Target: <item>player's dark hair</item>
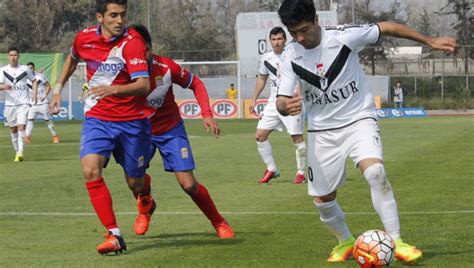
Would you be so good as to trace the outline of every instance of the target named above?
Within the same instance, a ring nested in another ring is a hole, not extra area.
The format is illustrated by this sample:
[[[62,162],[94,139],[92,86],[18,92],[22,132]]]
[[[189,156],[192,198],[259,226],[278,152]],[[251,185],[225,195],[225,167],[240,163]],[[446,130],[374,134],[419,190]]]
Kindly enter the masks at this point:
[[[29,62],[25,65],[30,66],[30,65],[34,67],[35,67],[35,64],[33,62]]]
[[[100,13],[100,14],[104,15],[107,10],[107,5],[110,4],[114,4],[123,5],[127,6],[127,0],[96,0],[96,12]]]
[[[20,53],[20,51],[17,47],[13,46],[11,46],[10,48],[9,46],[7,53],[8,51],[8,53],[12,51],[17,51],[15,52]]]
[[[276,26],[278,27],[274,27],[270,32],[269,37],[271,38],[272,35],[275,35],[282,34],[285,39],[286,39],[286,34],[282,27]]]
[[[316,12],[313,0],[284,0],[279,9],[278,14],[283,24],[287,27],[293,27],[302,22],[305,21],[315,22]]]
[[[133,24],[128,27],[132,29],[133,29],[139,33],[142,38],[143,38],[147,45],[152,46],[152,41],[151,36],[148,30],[144,25],[140,24]]]

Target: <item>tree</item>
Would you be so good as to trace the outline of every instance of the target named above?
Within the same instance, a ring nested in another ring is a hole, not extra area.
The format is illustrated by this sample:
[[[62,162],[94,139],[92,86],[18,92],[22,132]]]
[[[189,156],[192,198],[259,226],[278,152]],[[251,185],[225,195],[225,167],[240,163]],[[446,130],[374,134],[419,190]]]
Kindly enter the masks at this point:
[[[363,2],[355,5],[356,19],[356,23],[369,23],[385,21],[397,21],[397,10],[399,5],[397,1],[393,3],[388,11],[382,11],[379,13],[375,13],[371,8],[371,0],[364,0]],[[382,60],[386,60],[387,50],[384,48],[388,46],[393,47],[396,43],[395,39],[380,39],[374,46],[366,48],[360,53],[360,57],[362,62],[371,66],[371,74],[375,76],[375,70],[376,62]]]
[[[426,10],[426,8],[423,8],[423,14],[421,14],[417,22],[417,30],[421,33],[425,35],[430,36],[434,34],[434,31],[432,26],[432,22],[430,18],[430,16]]]
[[[457,22],[451,24],[457,32],[457,41],[459,45],[465,45],[464,54],[463,52],[465,67],[465,73],[468,74],[469,72],[469,58],[471,53],[468,51],[473,49],[466,45],[472,45],[473,41],[474,41],[472,33],[474,31],[473,18],[473,14],[469,12],[471,9],[472,1],[468,0],[448,0],[448,4],[439,11],[438,14],[445,15],[450,15],[452,14],[456,16],[458,20]]]

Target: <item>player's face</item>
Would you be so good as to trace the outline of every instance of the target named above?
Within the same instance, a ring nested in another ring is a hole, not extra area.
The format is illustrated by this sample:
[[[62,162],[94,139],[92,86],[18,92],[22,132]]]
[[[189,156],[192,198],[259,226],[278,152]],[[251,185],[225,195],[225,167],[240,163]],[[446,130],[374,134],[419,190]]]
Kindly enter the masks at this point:
[[[14,67],[18,65],[18,62],[19,56],[18,52],[13,50],[8,53],[9,64]]]
[[[27,65],[27,66],[30,70],[35,71],[35,67],[34,67],[31,65]]]
[[[279,54],[283,52],[284,47],[286,43],[286,39],[283,35],[282,33],[278,33],[278,34],[270,36],[270,42],[273,49],[276,54]]]
[[[292,37],[301,45],[306,49],[310,49],[315,47],[319,45],[321,37],[320,27],[317,21],[317,16],[315,22],[307,21],[303,21],[293,27],[287,27]]]
[[[96,13],[96,17],[101,26],[102,33],[106,38],[110,38],[114,36],[120,36],[124,31],[126,23],[126,17],[127,7],[126,5],[112,4],[108,4],[106,12],[104,14]]]

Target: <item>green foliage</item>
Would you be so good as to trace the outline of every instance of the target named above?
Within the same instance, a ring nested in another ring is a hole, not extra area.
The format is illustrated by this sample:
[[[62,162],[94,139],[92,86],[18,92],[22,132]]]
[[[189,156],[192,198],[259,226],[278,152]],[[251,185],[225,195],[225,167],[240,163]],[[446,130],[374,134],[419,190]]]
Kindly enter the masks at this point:
[[[433,29],[432,22],[430,16],[426,10],[425,6],[423,9],[423,14],[420,15],[417,24],[417,30],[421,33],[428,36],[432,36],[436,34],[435,33]]]
[[[8,128],[0,128],[0,188],[0,236],[3,246],[0,252],[0,266],[5,267],[192,267],[357,267],[353,259],[344,264],[329,264],[325,261],[331,249],[337,242],[321,222],[305,185],[293,185],[292,181],[295,171],[294,148],[287,134],[275,132],[270,136],[276,161],[282,173],[281,177],[267,185],[258,185],[257,181],[265,168],[257,152],[254,137],[257,120],[234,120],[218,121],[225,135],[216,139],[204,131],[200,120],[185,121],[197,164],[196,177],[208,189],[216,204],[236,231],[236,239],[220,242],[208,221],[178,185],[173,174],[164,172],[160,157],[156,155],[149,172],[152,177],[152,191],[159,203],[147,235],[140,237],[133,234],[136,207],[134,198],[126,186],[121,169],[111,160],[103,175],[112,194],[119,225],[128,245],[127,253],[117,256],[99,256],[94,247],[101,242],[104,230],[91,207],[79,165],[78,152],[81,126],[77,123],[61,122],[57,125],[62,144],[53,145],[47,128],[38,121],[33,131],[32,144],[26,147],[24,163],[14,163]],[[421,248],[425,256],[417,265],[428,267],[472,267],[471,241],[473,209],[472,205],[474,144],[471,137],[474,132],[474,117],[439,117],[435,118],[380,120],[386,170],[397,197],[403,239]],[[370,229],[383,228],[373,209],[367,183],[358,170],[348,161],[346,185],[338,191],[338,200],[347,214],[346,218],[354,236]],[[399,262],[394,262],[392,267],[407,267]],[[444,199],[456,202],[440,202],[440,197]],[[14,212],[26,214],[8,214]]]

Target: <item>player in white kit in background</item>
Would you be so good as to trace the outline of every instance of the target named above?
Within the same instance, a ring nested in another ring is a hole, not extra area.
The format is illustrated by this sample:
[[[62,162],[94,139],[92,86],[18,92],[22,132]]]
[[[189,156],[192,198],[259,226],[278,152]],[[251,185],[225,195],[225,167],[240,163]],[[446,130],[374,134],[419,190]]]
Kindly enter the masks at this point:
[[[261,63],[250,110],[251,113],[255,113],[254,109],[258,98],[262,92],[269,77],[270,83],[271,93],[257,127],[256,136],[257,149],[262,159],[267,166],[263,176],[258,183],[266,183],[280,175],[273,157],[272,147],[268,139],[273,130],[282,131],[284,126],[295,144],[296,153],[297,172],[293,183],[300,184],[305,181],[304,171],[306,162],[306,147],[303,136],[304,126],[304,119],[302,114],[285,117],[279,114],[275,104],[279,81],[278,74],[280,59],[286,43],[286,34],[281,27],[275,27],[270,31],[269,38],[273,50],[262,55]]]
[[[346,223],[344,214],[336,199],[337,190],[345,182],[345,161],[349,156],[355,165],[361,170],[370,187],[372,202],[387,233],[394,239],[396,244],[395,258],[408,263],[416,262],[422,256],[422,252],[415,247],[403,242],[400,237],[400,228],[397,205],[391,185],[387,179],[383,163],[382,146],[373,96],[357,54],[368,44],[375,44],[381,35],[410,39],[427,45],[434,49],[454,52],[456,48],[456,40],[448,37],[427,37],[404,25],[391,22],[380,22],[376,24],[350,25],[323,28],[319,26],[313,0],[284,0],[278,12],[283,23],[288,29],[295,41],[287,46],[281,60],[280,73],[280,83],[277,100],[277,110],[283,114],[295,115],[301,112],[301,102],[303,98],[308,119],[308,191],[320,213],[320,219],[337,238],[339,243],[330,254],[327,262],[343,262],[348,259],[352,252],[355,240]],[[301,90],[294,92],[294,86],[299,83]]]
[[[33,62],[29,62],[25,65],[29,68],[35,73],[35,77],[38,84],[37,95],[37,102],[29,108],[28,115],[28,121],[26,127],[26,132],[25,143],[30,144],[31,134],[34,127],[34,120],[39,117],[43,118],[47,126],[53,137],[53,143],[58,145],[59,140],[52,117],[49,110],[49,103],[48,96],[50,92],[51,88],[50,84],[44,74],[40,72],[35,72],[35,66]],[[31,91],[32,89],[32,82],[28,79],[28,86]]]
[[[0,90],[5,90],[6,94],[4,111],[5,125],[6,126],[10,127],[12,144],[16,154],[14,160],[15,162],[19,162],[23,161],[24,140],[25,128],[27,121],[27,116],[30,105],[36,103],[37,82],[33,72],[25,65],[19,65],[18,61],[20,56],[19,49],[15,47],[10,47],[8,50],[8,56],[9,64],[0,68]],[[32,81],[32,95],[30,98],[30,93],[27,84],[28,79]]]

